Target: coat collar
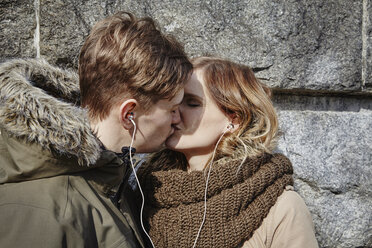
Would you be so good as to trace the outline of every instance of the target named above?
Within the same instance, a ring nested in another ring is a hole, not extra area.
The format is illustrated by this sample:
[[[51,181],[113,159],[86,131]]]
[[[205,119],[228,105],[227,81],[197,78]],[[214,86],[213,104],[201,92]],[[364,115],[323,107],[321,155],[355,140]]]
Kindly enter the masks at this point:
[[[0,128],[11,136],[24,140],[29,143],[37,144],[44,149],[64,156],[75,157],[81,166],[88,166],[93,164],[99,159],[101,150],[99,141],[91,130],[87,115],[87,111],[79,106],[80,94],[77,74],[74,72],[60,69],[52,66],[44,60],[30,59],[21,60],[19,59],[3,63],[0,67]]]
[[[73,173],[84,173],[97,188],[106,194],[114,194],[120,184],[123,177],[129,168],[127,148],[124,148],[123,153],[119,154],[106,150],[91,129],[86,110],[80,107],[80,93],[77,73],[51,66],[45,60],[31,59],[18,59],[9,61],[0,65],[0,129],[2,133],[0,139],[0,146],[4,145],[4,154],[0,154],[0,158],[6,156],[8,162],[4,165],[0,174],[5,176],[0,179],[0,183],[22,181]]]

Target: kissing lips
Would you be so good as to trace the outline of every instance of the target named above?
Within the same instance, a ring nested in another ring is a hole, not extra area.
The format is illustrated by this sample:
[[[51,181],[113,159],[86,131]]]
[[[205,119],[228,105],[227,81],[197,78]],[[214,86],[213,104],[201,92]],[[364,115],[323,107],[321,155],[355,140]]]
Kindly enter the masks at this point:
[[[175,128],[173,126],[171,129],[170,135],[168,137],[172,135],[175,131]]]

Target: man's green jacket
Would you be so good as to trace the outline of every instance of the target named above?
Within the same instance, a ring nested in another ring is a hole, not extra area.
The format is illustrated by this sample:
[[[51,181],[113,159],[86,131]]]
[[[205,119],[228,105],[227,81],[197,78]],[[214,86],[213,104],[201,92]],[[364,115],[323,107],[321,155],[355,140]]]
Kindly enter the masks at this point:
[[[76,73],[58,69],[41,60],[15,60],[4,63],[0,66],[0,226],[0,247],[145,247],[141,228],[138,223],[139,217],[135,201],[126,179],[131,171],[126,154],[118,154],[104,149],[101,143],[91,130],[86,111],[79,107],[79,87]]]

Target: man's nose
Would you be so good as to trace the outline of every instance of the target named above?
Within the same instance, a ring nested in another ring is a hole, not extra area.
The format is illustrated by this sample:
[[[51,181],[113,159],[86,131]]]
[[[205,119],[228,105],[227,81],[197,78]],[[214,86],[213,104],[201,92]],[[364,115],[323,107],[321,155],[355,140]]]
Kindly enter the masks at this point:
[[[179,108],[178,108],[172,112],[172,124],[178,124],[181,120]]]

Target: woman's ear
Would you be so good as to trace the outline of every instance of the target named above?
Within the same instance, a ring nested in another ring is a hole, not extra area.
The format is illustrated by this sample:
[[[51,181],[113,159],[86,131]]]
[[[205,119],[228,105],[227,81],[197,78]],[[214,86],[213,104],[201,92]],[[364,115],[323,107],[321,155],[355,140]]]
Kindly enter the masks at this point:
[[[228,117],[229,120],[232,125],[230,129],[231,132],[234,132],[239,129],[240,123],[238,116],[234,113],[235,114],[229,114]]]
[[[135,111],[138,104],[138,102],[134,99],[128,99],[121,104],[119,109],[120,109],[120,121],[125,129],[128,130],[132,128],[133,126],[132,120],[134,121],[136,113]]]

